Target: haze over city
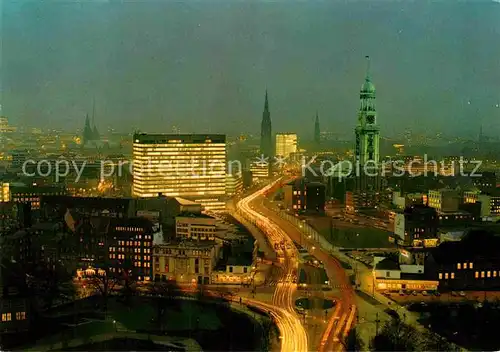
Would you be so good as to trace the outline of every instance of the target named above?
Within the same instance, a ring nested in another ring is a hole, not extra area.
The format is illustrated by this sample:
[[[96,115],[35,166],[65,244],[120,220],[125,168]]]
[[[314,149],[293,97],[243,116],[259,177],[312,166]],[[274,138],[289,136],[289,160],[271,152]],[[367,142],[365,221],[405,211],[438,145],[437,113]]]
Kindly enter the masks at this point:
[[[377,89],[377,107],[382,135],[398,135],[408,128],[416,132],[436,131],[476,137],[481,123],[488,133],[500,133],[500,109],[494,107],[500,102],[498,86],[500,79],[500,5],[491,1],[458,3],[454,1],[426,2],[387,2],[351,1],[275,3],[263,2],[248,3],[223,1],[174,3],[165,1],[117,2],[112,1],[66,2],[5,1],[2,5],[2,114],[16,125],[73,130],[82,128],[86,113],[91,113],[94,98],[99,128],[104,131],[109,125],[121,132],[162,130],[170,133],[174,125],[183,133],[214,132],[230,133],[258,132],[265,88],[268,89],[272,119],[277,131],[300,130],[304,124],[313,126],[315,111],[319,112],[323,130],[344,133],[350,137],[355,124],[359,89],[365,74],[365,54],[372,58],[372,77]]]

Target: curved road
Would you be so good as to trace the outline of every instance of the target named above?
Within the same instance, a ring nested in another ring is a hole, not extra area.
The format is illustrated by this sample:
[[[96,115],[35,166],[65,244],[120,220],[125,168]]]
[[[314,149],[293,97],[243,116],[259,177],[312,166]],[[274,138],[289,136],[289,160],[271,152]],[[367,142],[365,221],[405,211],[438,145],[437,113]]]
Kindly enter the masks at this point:
[[[259,211],[259,215],[264,217],[269,222],[273,222],[288,235],[288,237],[298,243],[307,244],[310,249],[310,253],[314,255],[318,260],[322,261],[327,272],[328,277],[333,278],[342,286],[346,287],[340,291],[341,295],[341,301],[340,308],[336,310],[329,323],[321,342],[320,351],[337,351],[345,349],[344,345],[344,341],[351,327],[355,324],[356,310],[356,302],[354,290],[344,269],[338,260],[330,255],[328,251],[323,249],[319,244],[302,233],[302,230],[290,222],[282,218],[272,210],[268,208],[261,201],[259,207],[254,208]],[[269,188],[269,194],[272,194],[274,189],[280,185],[274,182]]]
[[[293,245],[289,246],[285,245],[291,242],[286,232],[275,223],[257,211],[253,209],[255,201],[262,197],[265,193],[275,185],[276,181],[253,194],[245,198],[238,202],[237,208],[241,215],[254,223],[267,235],[272,246],[276,248],[277,253],[280,260],[284,265],[284,273],[280,283],[277,286],[273,298],[273,305],[252,300],[251,303],[262,308],[269,310],[274,317],[280,330],[282,342],[281,349],[284,352],[308,352],[308,338],[305,330],[295,312],[293,298],[296,287],[294,280],[298,268],[297,253],[296,249]]]

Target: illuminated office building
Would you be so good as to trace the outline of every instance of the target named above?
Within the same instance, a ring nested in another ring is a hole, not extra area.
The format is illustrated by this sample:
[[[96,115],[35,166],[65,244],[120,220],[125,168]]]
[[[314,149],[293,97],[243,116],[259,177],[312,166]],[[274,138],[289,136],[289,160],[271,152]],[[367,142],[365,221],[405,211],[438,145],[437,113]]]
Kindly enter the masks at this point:
[[[139,197],[154,197],[160,194],[173,197],[181,197],[201,203],[208,210],[222,210],[226,207],[223,198],[226,194],[226,140],[225,135],[199,135],[135,134],[133,146],[133,195]]]
[[[293,133],[277,133],[276,136],[276,155],[282,157],[286,158],[290,156],[290,154],[297,152],[297,134]]]
[[[0,192],[0,202],[9,202],[10,200],[10,188],[9,183],[2,183],[0,182],[1,189]]]

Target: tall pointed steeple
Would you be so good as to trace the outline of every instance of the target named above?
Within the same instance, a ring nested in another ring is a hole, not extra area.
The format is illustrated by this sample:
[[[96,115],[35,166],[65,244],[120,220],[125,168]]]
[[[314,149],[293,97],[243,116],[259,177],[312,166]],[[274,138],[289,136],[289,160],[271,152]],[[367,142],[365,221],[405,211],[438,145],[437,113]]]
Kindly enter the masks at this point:
[[[317,146],[318,145],[320,144],[320,126],[318,112],[316,112],[315,124],[314,129],[314,140]]]
[[[260,153],[268,157],[273,157],[272,134],[272,127],[269,108],[268,97],[267,89],[266,88],[265,97],[265,101],[263,115],[261,125],[261,134],[260,149]]]
[[[93,140],[93,132],[91,127],[89,117],[87,113],[86,116],[84,128],[82,138],[83,136],[83,144],[85,144],[90,141]]]

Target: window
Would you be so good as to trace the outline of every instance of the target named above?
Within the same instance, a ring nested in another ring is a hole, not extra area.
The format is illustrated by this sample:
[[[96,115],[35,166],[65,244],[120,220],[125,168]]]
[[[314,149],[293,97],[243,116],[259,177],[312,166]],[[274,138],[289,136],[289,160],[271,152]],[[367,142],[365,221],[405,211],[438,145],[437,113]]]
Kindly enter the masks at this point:
[[[16,320],[25,320],[26,318],[26,312],[16,312]]]
[[[497,277],[497,271],[493,271],[493,277]]]
[[[481,278],[484,278],[485,277],[485,273],[483,270],[481,273]]]
[[[469,268],[472,269],[473,269],[473,263],[471,263],[473,262],[469,263]]]
[[[11,313],[3,313],[2,316],[2,321],[10,321],[12,320],[11,315]]]
[[[244,267],[244,271],[243,269],[244,273],[246,273],[248,272],[248,268],[246,267]]]
[[[490,278],[491,276],[491,271],[488,271],[487,273],[487,277]]]
[[[443,277],[442,273],[439,273],[439,279],[442,279]]]
[[[457,263],[457,269],[461,269],[461,263]]]
[[[451,279],[454,279],[455,278],[455,274],[453,273],[451,273]]]
[[[476,279],[479,278],[479,272],[476,271],[475,273],[475,277]]]
[[[231,265],[229,268],[229,272],[232,273],[233,272],[233,268]]]
[[[463,266],[464,269],[467,269],[467,263],[464,263]]]

